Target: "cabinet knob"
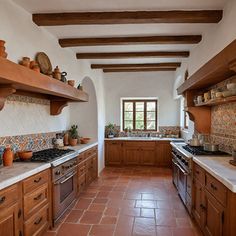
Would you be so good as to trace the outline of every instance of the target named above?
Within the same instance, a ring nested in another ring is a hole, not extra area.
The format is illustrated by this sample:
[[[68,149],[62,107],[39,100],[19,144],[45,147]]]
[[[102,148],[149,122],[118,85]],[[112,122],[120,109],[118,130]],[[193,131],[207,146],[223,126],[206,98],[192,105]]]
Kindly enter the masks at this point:
[[[6,198],[7,197],[3,196],[1,197],[0,198],[0,204],[3,204],[5,202]]]
[[[34,180],[35,183],[39,183],[40,182],[42,178],[40,176],[39,178]]]

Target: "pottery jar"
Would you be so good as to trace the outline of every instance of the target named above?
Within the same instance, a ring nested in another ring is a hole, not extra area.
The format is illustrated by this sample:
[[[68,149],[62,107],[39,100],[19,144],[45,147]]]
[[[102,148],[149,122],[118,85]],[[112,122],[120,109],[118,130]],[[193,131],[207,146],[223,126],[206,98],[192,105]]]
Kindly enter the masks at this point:
[[[3,159],[3,165],[6,166],[11,166],[13,162],[14,153],[13,152],[10,147],[7,147],[4,151],[2,159]]]
[[[8,55],[5,50],[6,49],[4,45],[5,45],[5,41],[4,40],[0,40],[0,57],[7,58],[7,54]]]
[[[35,64],[31,69],[35,71],[36,72],[40,73],[40,69],[39,65]]]
[[[23,57],[21,63],[21,65],[26,66],[24,67],[30,68],[30,58],[28,57]]]
[[[53,78],[58,79],[56,80],[61,80],[61,74],[60,70],[58,66],[57,65],[53,72]]]
[[[69,134],[67,133],[65,133],[63,139],[64,145],[67,146],[69,145]]]

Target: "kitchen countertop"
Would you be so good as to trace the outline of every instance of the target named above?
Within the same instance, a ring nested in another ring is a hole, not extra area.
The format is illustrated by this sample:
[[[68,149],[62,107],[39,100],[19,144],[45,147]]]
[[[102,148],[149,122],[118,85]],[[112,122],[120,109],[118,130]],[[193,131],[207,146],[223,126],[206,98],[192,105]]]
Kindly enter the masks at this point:
[[[236,166],[229,164],[229,160],[233,159],[232,156],[196,156],[189,153],[182,148],[183,145],[186,145],[186,143],[172,143],[170,144],[183,154],[193,158],[193,161],[199,165],[223,184],[230,190],[235,193],[236,193]]]
[[[176,141],[181,142],[179,141],[184,141],[184,139],[180,138],[167,138],[151,137],[117,137],[113,138],[105,138],[105,140],[111,141],[115,140],[128,141],[174,141],[172,142]]]
[[[50,163],[22,162],[14,162],[12,166],[8,167],[5,167],[1,166],[0,169],[0,190],[1,190],[7,187],[23,180],[33,175],[38,173],[51,167],[51,165]]]
[[[49,168],[51,168],[51,163],[33,162],[14,162],[12,166],[8,167],[4,167],[2,165],[0,168],[0,190],[1,190],[25,179],[31,176]],[[75,146],[69,146],[68,148],[74,149],[77,153],[78,154],[84,151],[97,145],[97,141],[92,141],[87,144],[82,144]]]

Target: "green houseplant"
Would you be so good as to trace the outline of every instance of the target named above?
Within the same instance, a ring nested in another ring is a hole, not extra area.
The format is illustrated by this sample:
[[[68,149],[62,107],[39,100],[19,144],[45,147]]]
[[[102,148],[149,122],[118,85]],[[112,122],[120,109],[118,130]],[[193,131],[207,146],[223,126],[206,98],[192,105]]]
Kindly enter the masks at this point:
[[[110,122],[107,126],[107,132],[108,138],[113,138],[115,134],[115,125],[111,123]]]
[[[72,125],[69,131],[69,144],[72,146],[76,146],[78,142],[78,136],[79,138],[78,131],[78,126],[76,125]]]

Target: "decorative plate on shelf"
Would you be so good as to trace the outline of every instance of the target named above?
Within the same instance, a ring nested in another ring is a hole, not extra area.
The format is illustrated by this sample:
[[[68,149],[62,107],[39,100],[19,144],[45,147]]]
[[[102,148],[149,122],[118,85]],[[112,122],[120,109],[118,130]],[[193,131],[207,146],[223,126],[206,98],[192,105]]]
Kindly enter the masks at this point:
[[[37,53],[36,57],[36,61],[38,64],[40,68],[40,70],[43,74],[47,75],[51,75],[52,73],[52,65],[48,56],[43,52],[38,52],[40,53]]]

